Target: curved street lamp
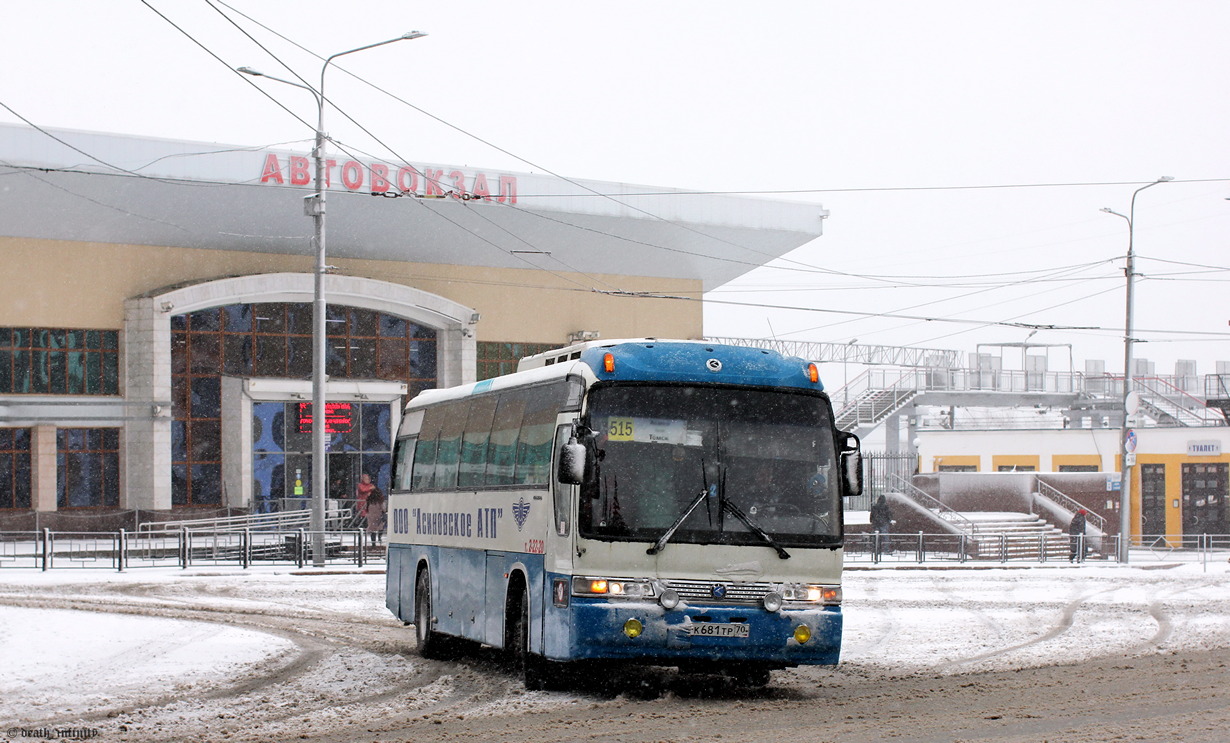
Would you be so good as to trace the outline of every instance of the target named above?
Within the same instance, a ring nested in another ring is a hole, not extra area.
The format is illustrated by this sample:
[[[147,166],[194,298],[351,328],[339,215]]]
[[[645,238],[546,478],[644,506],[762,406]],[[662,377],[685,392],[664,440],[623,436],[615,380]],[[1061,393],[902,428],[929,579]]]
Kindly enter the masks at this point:
[[[1142,191],[1161,183],[1172,181],[1173,177],[1163,176],[1152,182],[1133,191],[1128,216],[1104,206],[1100,211],[1121,217],[1127,221],[1129,230],[1129,241],[1125,266],[1126,284],[1126,301],[1124,343],[1123,419],[1120,434],[1121,473],[1120,480],[1120,534],[1117,559],[1122,564],[1128,564],[1131,529],[1130,507],[1131,472],[1134,461],[1134,452],[1128,452],[1128,446],[1130,429],[1129,420],[1134,411],[1129,410],[1130,396],[1132,391],[1133,337],[1134,295],[1134,212],[1137,195]]]
[[[324,128],[325,102],[325,74],[331,62],[339,57],[404,40],[418,39],[428,34],[412,31],[398,37],[337,53],[326,58],[321,68],[319,88],[314,89],[308,85],[265,74],[248,67],[237,68],[238,72],[258,77],[263,77],[310,91],[316,99],[318,116],[313,154],[315,161],[315,189],[313,194],[305,199],[305,213],[313,218],[316,261],[314,281],[312,403],[312,461],[310,529],[312,533],[313,566],[325,565],[324,545],[326,473],[326,334],[325,330],[326,306],[323,281],[327,269],[325,215],[326,196],[324,148],[327,137]]]

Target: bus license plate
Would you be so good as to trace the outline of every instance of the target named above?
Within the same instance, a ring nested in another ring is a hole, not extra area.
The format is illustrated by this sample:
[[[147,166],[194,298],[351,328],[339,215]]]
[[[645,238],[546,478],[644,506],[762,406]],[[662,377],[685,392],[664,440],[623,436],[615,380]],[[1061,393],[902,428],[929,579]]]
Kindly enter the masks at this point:
[[[693,636],[716,637],[746,638],[750,637],[750,626],[745,623],[701,623],[688,624],[688,634]]]

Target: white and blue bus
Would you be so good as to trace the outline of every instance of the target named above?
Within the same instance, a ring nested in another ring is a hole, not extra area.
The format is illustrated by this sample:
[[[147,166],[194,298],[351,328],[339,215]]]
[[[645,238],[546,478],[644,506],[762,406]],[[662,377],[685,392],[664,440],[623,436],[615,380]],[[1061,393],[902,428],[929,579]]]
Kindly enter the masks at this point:
[[[760,349],[681,341],[589,342],[524,359],[514,374],[449,389],[424,391],[408,403],[398,436],[390,510],[386,604],[392,613],[415,628],[420,654],[445,658],[458,638],[508,650],[529,688],[543,688],[567,662],[627,661],[723,675],[748,686],[764,685],[772,669],[838,662],[841,639],[842,497],[862,491],[858,438],[838,431],[815,364]]]

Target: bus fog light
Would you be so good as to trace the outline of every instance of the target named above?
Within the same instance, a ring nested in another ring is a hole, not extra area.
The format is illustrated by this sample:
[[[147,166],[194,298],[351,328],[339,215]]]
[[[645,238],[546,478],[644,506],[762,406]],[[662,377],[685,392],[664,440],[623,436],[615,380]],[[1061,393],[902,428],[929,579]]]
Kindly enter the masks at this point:
[[[631,639],[635,639],[641,635],[643,631],[643,624],[638,620],[634,618],[626,621],[623,626],[623,631],[625,635]]]
[[[659,598],[660,605],[667,610],[672,610],[678,606],[680,598],[677,592],[673,589],[668,589],[664,590]]]
[[[778,592],[770,592],[763,597],[763,605],[766,610],[770,612],[776,612],[781,609],[783,602],[783,598]]]
[[[806,625],[800,625],[794,629],[793,638],[800,644],[805,644],[812,638],[812,630]]]

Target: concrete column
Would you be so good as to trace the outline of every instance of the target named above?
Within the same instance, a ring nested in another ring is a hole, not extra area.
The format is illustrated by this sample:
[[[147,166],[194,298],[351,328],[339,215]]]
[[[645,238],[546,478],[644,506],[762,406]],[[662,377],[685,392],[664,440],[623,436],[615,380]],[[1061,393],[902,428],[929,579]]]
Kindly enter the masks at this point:
[[[915,408],[910,408],[902,411],[902,414],[906,416],[907,422],[907,430],[905,451],[911,455],[917,457],[918,452],[918,448],[915,442],[918,436],[918,410]]]
[[[901,412],[897,412],[889,416],[884,422],[885,430],[885,450],[887,454],[897,454],[901,452],[900,436]]]
[[[476,380],[476,341],[472,327],[454,327],[438,328],[437,335],[437,385],[442,388],[455,386],[472,382]]]
[[[225,433],[221,440],[224,505],[233,508],[251,508],[253,495],[253,482],[252,439],[253,435],[252,412],[252,399],[244,392],[243,379],[224,376],[221,383],[222,401],[222,429]]]
[[[55,425],[37,425],[31,429],[31,504],[34,511],[53,512],[57,510],[57,491],[58,477],[57,454],[57,429]]]
[[[122,341],[125,398],[130,412],[124,426],[123,481],[120,502],[121,507],[149,510],[169,510],[171,506],[171,347],[170,321],[172,306],[164,307],[152,298],[136,298],[125,302],[125,324]]]

